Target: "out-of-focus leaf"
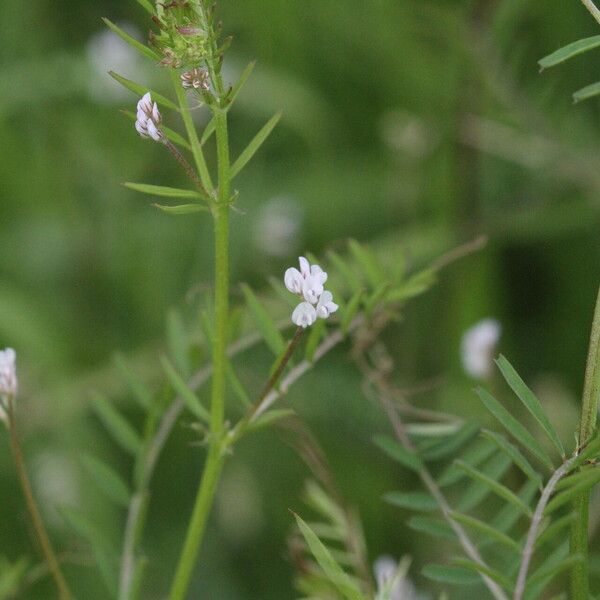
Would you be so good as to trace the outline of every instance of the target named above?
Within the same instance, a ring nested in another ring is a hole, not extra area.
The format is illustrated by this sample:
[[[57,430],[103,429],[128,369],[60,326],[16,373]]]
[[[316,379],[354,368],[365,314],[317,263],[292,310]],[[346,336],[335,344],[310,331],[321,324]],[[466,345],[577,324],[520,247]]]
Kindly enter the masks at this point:
[[[416,273],[411,276],[405,281],[398,286],[392,288],[388,294],[387,299],[390,302],[396,302],[409,299],[417,296],[423,293],[433,286],[436,280],[436,272],[430,268]]]
[[[418,511],[432,511],[437,509],[438,505],[435,499],[427,493],[417,492],[406,492],[395,491],[384,494],[383,498],[386,502],[402,508]]]
[[[286,345],[282,335],[271,317],[249,286],[243,284],[241,287],[248,306],[260,331],[268,346],[277,357],[285,351]]]
[[[578,478],[576,483],[570,487],[554,496],[552,500],[548,504],[543,514],[548,515],[574,498],[580,493],[590,489],[600,481],[600,468],[592,468],[582,475],[582,477]]]
[[[354,271],[340,255],[332,251],[330,251],[327,256],[339,274],[344,283],[350,288],[353,293],[357,293],[363,291],[363,286],[360,279]]]
[[[446,540],[456,540],[456,535],[452,528],[444,520],[421,516],[414,516],[406,523],[410,528],[420,532],[426,533],[434,537]]]
[[[152,15],[153,13],[154,15],[154,9],[152,5],[149,1],[150,0],[136,0],[146,11]]]
[[[188,336],[180,312],[172,308],[168,313],[167,318],[167,336],[170,355],[174,362],[176,367],[187,377],[190,373],[191,368],[188,353]]]
[[[472,466],[477,466],[489,458],[491,454],[495,451],[494,445],[485,440],[480,440],[475,442],[463,452],[460,457],[463,462]],[[464,472],[458,468],[452,463],[444,470],[438,479],[438,485],[445,487],[454,484],[466,476]]]
[[[138,434],[129,423],[113,406],[109,401],[100,395],[96,395],[92,403],[94,410],[103,423],[107,430],[112,436],[115,441],[125,450],[135,456],[139,453],[142,447],[142,441]]]
[[[577,513],[570,513],[557,519],[539,534],[535,542],[536,549],[553,540],[560,533],[561,533],[575,521],[577,517]]]
[[[296,414],[292,409],[274,409],[266,412],[261,415],[249,424],[247,430],[250,431],[255,431],[269,426],[283,419]]]
[[[130,492],[127,485],[118,473],[117,473],[108,465],[102,461],[90,455],[84,455],[82,459],[82,463],[92,478],[103,492],[114,502],[124,507],[128,506],[130,499]]]
[[[152,49],[132,37],[115,24],[106,18],[102,18],[103,22],[117,35],[124,41],[140,53],[154,61],[158,61],[160,58]]]
[[[318,319],[316,323],[312,327],[306,343],[305,354],[305,359],[310,362],[313,360],[314,354],[324,335],[326,330],[326,321],[323,319]]]
[[[374,439],[375,444],[394,460],[398,461],[405,467],[418,473],[423,466],[419,455],[406,449],[400,444],[391,438],[385,435],[376,435]]]
[[[600,82],[596,82],[596,83],[588,85],[573,93],[573,99],[575,103],[589,99],[594,97],[600,94]]]
[[[363,291],[364,290],[360,289],[356,292],[355,292],[345,307],[344,305],[341,310],[342,318],[341,325],[343,333],[346,334],[349,328],[352,321],[358,312],[361,302],[363,295]]]
[[[350,251],[364,274],[370,286],[374,289],[380,286],[385,280],[385,273],[383,268],[374,254],[368,249],[355,240],[352,239],[348,241]]]
[[[228,109],[229,109],[243,88],[253,71],[257,61],[251,61],[245,68],[239,78],[235,85],[233,86],[229,95],[229,100]]]
[[[480,520],[470,516],[456,512],[452,512],[450,515],[452,519],[483,534],[484,537],[491,539],[515,551],[515,552],[520,553],[522,549],[518,543],[503,532],[498,530],[486,523]]]
[[[473,571],[465,568],[433,564],[425,566],[422,570],[422,574],[429,579],[436,582],[453,585],[472,585],[480,582],[481,578],[478,574],[473,573]]]
[[[423,451],[423,458],[427,461],[434,461],[439,460],[448,456],[453,455],[463,446],[476,436],[479,430],[479,424],[470,420],[464,424],[453,434],[429,448]]]
[[[133,373],[127,365],[122,354],[118,353],[114,357],[115,364],[123,377],[126,381],[133,394],[135,399],[142,408],[146,410],[152,405],[152,394],[146,387],[142,381],[136,376]]]
[[[569,44],[561,48],[539,60],[538,63],[542,70],[559,64],[573,57],[600,46],[600,35],[585,38]]]
[[[277,113],[266,123],[232,165],[230,171],[230,177],[233,179],[246,165],[266,140],[281,118],[281,113]]]
[[[496,570],[480,564],[469,559],[461,558],[456,558],[452,561],[460,568],[464,568],[479,573],[488,577],[507,590],[507,591],[512,592],[514,585],[508,578]]]

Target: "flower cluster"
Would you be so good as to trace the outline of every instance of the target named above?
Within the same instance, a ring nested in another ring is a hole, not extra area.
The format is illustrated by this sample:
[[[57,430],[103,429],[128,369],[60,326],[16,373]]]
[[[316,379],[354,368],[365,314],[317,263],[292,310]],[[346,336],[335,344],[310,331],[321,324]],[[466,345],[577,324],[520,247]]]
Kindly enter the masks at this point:
[[[292,322],[300,327],[305,328],[313,324],[319,318],[325,319],[338,310],[338,305],[333,302],[333,297],[331,292],[324,290],[324,286],[328,276],[318,265],[311,265],[305,257],[299,257],[300,270],[293,268],[287,269],[284,276],[284,282],[288,290],[303,299],[294,310],[292,314]]]
[[[152,101],[150,92],[147,92],[140,100],[137,105],[137,118],[135,124],[135,128],[142,137],[150,138],[158,142],[162,142],[166,139],[160,127],[162,122],[162,117],[158,109],[157,103]]]
[[[183,88],[188,89],[193,89],[207,91],[210,89],[209,76],[207,69],[203,68],[194,68],[181,74],[181,80]]]
[[[501,327],[499,322],[494,319],[489,318],[482,320],[466,331],[463,336],[461,346],[461,355],[463,366],[468,375],[476,379],[488,379],[492,373],[493,367],[493,359],[495,351],[501,335]]]

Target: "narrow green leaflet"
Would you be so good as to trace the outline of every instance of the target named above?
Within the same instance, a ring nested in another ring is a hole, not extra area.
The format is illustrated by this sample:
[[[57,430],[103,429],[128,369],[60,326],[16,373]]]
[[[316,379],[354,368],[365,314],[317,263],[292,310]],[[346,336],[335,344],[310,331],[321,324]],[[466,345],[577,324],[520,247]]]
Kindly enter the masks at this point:
[[[105,493],[107,497],[117,504],[126,507],[128,506],[130,499],[130,491],[127,485],[118,473],[117,473],[108,465],[102,461],[90,455],[83,455],[82,462],[85,468],[101,490]]]
[[[375,444],[381,449],[390,457],[401,464],[405,467],[418,473],[422,467],[422,463],[420,457],[416,454],[406,449],[400,444],[388,436],[384,435],[376,435],[374,439]]]
[[[383,498],[387,502],[398,507],[418,511],[432,511],[437,509],[438,505],[435,499],[430,495],[426,493],[416,492],[406,492],[395,491],[384,494]]]
[[[454,454],[458,450],[476,436],[479,431],[479,424],[475,422],[471,421],[466,423],[454,433],[431,447],[423,451],[423,456],[426,461],[435,461]]]
[[[514,525],[518,522],[522,515],[522,511],[511,504],[505,504],[491,520],[489,524],[496,529],[505,533],[509,532]],[[522,501],[529,506],[532,502],[538,491],[536,484],[530,480],[526,480],[517,494]]]
[[[535,548],[537,549],[555,538],[560,533],[561,533],[575,521],[577,517],[577,513],[570,513],[556,520],[539,534],[535,542]]]
[[[193,391],[180,376],[166,357],[162,356],[161,361],[163,369],[175,391],[180,397],[186,405],[189,410],[198,418],[206,423],[210,423],[210,416],[207,410],[201,403]]]
[[[600,35],[594,36],[582,39],[567,45],[546,56],[538,61],[541,69],[543,69],[555,66],[573,57],[600,46]]]
[[[118,74],[113,71],[109,71],[109,75],[124,87],[129,90],[142,97],[145,93],[150,92],[152,96],[153,101],[166,108],[179,111],[178,106],[172,101],[167,98],[143,85],[134,82]]]
[[[569,470],[571,471],[577,468],[587,461],[590,460],[594,461],[598,459],[598,455],[600,454],[600,436],[596,436],[586,445],[577,457],[571,464]]]
[[[183,320],[179,311],[174,309],[168,311],[167,320],[167,335],[169,351],[170,355],[174,362],[176,367],[186,376],[190,374],[191,368],[188,350],[189,346],[187,334]]]
[[[90,544],[94,557],[96,563],[102,575],[103,580],[110,591],[110,598],[116,598],[117,592],[117,574],[115,570],[113,558],[115,553],[110,546],[101,530],[77,509],[69,507],[61,507],[60,512],[73,530]]]
[[[149,1],[150,0],[136,0],[146,11],[152,15],[153,13],[154,15],[154,9],[152,5]]]
[[[294,514],[298,526],[311,552],[331,582],[344,597],[348,600],[366,600],[357,586],[343,569],[339,565],[335,560],[330,552],[310,528],[298,515]]]
[[[589,99],[594,97],[600,94],[600,82],[596,82],[596,83],[588,85],[573,93],[573,99],[575,103]]]
[[[487,460],[495,450],[495,446],[486,440],[477,440],[464,450],[460,458],[464,462],[473,466],[477,466]],[[444,470],[438,479],[438,484],[441,487],[446,487],[454,484],[466,477],[464,471],[460,470],[452,463]]]
[[[93,408],[107,430],[120,447],[135,456],[140,452],[142,446],[142,441],[138,434],[129,423],[113,406],[110,402],[100,395],[96,395],[92,402]]]
[[[274,322],[264,307],[249,286],[243,284],[241,287],[247,304],[253,316],[258,327],[268,346],[278,358],[285,350],[286,344],[282,335]]]
[[[173,205],[173,206],[154,203],[153,206],[158,209],[168,214],[173,215],[184,215],[197,213],[202,212],[206,212],[209,210],[206,206],[195,204]]]
[[[198,192],[193,190],[183,189],[139,183],[127,182],[122,185],[128,188],[143,193],[163,197],[176,198],[199,199],[204,197]]]
[[[536,483],[536,485],[540,490],[542,487],[542,478],[533,468],[529,462],[519,450],[505,438],[500,434],[487,430],[483,430],[482,435],[483,437],[492,441],[497,445],[497,447],[507,454],[526,476]]]
[[[352,292],[356,294],[363,291],[363,285],[360,279],[355,272],[341,256],[333,251],[329,251],[327,256],[335,268],[339,273],[343,279],[345,284],[349,286]]]
[[[371,287],[374,289],[381,285],[385,280],[385,273],[381,265],[373,253],[355,240],[351,239],[348,243],[351,254],[360,267]]]
[[[227,367],[226,376],[229,384],[232,390],[236,396],[240,401],[244,407],[249,407],[251,404],[251,400],[244,386],[239,379],[237,375],[231,362],[227,362]]]
[[[230,170],[230,176],[232,180],[245,166],[252,158],[268,137],[281,118],[281,113],[278,113],[269,120],[257,134],[233,164]]]
[[[228,109],[229,109],[243,88],[250,76],[253,71],[257,61],[251,61],[245,68],[235,85],[232,88],[229,94],[228,101]]]
[[[578,483],[554,496],[552,500],[548,504],[543,514],[548,515],[561,506],[570,501],[582,492],[588,490],[600,481],[600,468],[596,469],[592,469],[587,472],[585,477],[578,479]]]
[[[409,299],[417,296],[427,291],[436,282],[436,272],[432,269],[426,269],[412,275],[404,282],[398,286],[391,289],[387,297],[388,301],[395,302]]]
[[[457,504],[458,510],[464,513],[468,513],[476,506],[487,497],[491,490],[484,482],[477,480],[473,480],[470,485],[464,487],[464,490]],[[500,480],[510,468],[512,464],[511,459],[506,455],[502,453],[495,453],[481,468],[489,478]],[[467,472],[460,468],[456,464],[453,466],[468,476]]]
[[[481,579],[480,575],[475,573],[471,570],[460,567],[455,567],[435,564],[431,564],[425,566],[422,570],[422,574],[429,579],[436,582],[453,585],[471,585],[479,583]]]
[[[565,454],[564,448],[554,428],[545,413],[544,409],[535,395],[524,382],[516,371],[505,357],[502,354],[496,362],[508,384],[531,414],[544,430],[557,449],[560,455],[564,458]]]
[[[549,565],[543,565],[528,578],[527,587],[536,585],[538,583],[547,579],[549,581],[564,571],[579,563],[583,562],[585,559],[581,554],[576,554],[568,556],[559,562],[555,563],[554,562]]]
[[[314,354],[322,339],[326,331],[326,321],[323,319],[319,319],[312,327],[307,339],[305,351],[305,359],[310,362],[313,360]]]
[[[106,18],[102,18],[103,22],[117,35],[124,41],[143,55],[155,61],[161,60],[160,58],[152,49],[135,39],[109,20]]]
[[[514,540],[503,532],[498,530],[486,523],[480,520],[467,515],[456,512],[452,512],[450,515],[452,519],[483,534],[483,536],[489,539],[492,539],[518,553],[521,552],[521,546]]]
[[[508,488],[491,477],[490,477],[478,470],[460,461],[456,461],[456,465],[465,471],[465,473],[475,480],[480,482],[490,488],[496,494],[512,504],[516,507],[521,509],[527,516],[532,517],[532,510],[517,496]]]
[[[488,577],[507,590],[507,591],[512,592],[514,585],[509,579],[497,571],[466,558],[454,558],[453,563],[458,567],[473,571],[479,573]]]
[[[262,414],[248,425],[247,432],[256,431],[267,427],[285,418],[290,417],[296,414],[292,409],[273,409]]]
[[[121,353],[117,353],[114,357],[114,362],[123,377],[126,381],[140,407],[146,410],[152,405],[152,394],[138,377],[136,377],[127,365],[124,357]]]
[[[163,125],[162,126],[162,130],[166,137],[173,143],[190,151],[192,150],[191,146],[184,137],[175,131]],[[136,121],[137,117],[135,113],[131,111],[127,110],[120,110],[120,112],[131,119],[131,120]]]
[[[433,537],[448,540],[456,540],[456,533],[444,520],[421,516],[413,516],[406,524],[413,530],[428,534]]]
[[[343,306],[341,312],[342,318],[341,323],[341,327],[344,334],[347,334],[349,328],[354,318],[358,312],[363,295],[363,290],[361,288],[353,294],[347,305]]]
[[[539,458],[542,463],[547,466],[550,470],[554,471],[554,466],[539,443],[527,430],[523,425],[519,422],[488,392],[482,388],[477,388],[476,392],[483,403],[486,407],[493,415],[506,429],[509,433],[535,455]]]

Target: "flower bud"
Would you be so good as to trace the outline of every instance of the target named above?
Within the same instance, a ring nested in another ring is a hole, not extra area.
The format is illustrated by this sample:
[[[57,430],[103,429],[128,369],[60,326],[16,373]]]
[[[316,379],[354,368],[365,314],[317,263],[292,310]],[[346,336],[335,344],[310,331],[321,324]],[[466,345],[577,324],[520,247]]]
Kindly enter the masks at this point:
[[[207,70],[203,68],[195,68],[181,74],[181,78],[182,86],[186,89],[201,89],[205,91],[208,91],[210,87],[209,82],[209,75]]]
[[[0,395],[9,396],[16,396],[18,385],[16,373],[16,352],[11,348],[7,348],[0,352]]]
[[[161,142],[165,140],[164,134],[160,128],[162,121],[162,117],[159,111],[156,103],[152,101],[150,92],[147,92],[140,100],[137,105],[137,119],[135,123],[135,128],[142,137],[154,139],[154,141]]]

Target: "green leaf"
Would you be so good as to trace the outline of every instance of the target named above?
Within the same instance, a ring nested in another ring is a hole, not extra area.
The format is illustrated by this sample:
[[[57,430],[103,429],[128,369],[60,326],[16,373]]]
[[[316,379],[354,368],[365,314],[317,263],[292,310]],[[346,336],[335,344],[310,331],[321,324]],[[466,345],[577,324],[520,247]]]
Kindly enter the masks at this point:
[[[462,453],[461,460],[465,463],[475,467],[488,459],[495,450],[495,446],[491,444],[486,440],[477,440]],[[457,468],[454,464],[450,464],[442,473],[438,479],[438,484],[441,487],[446,487],[454,484],[466,477],[465,472]]]
[[[437,500],[427,493],[415,492],[406,492],[394,491],[384,494],[383,498],[387,502],[398,507],[418,511],[432,511],[438,508]]]
[[[521,552],[521,546],[514,540],[503,532],[498,530],[486,523],[480,520],[470,516],[456,512],[451,512],[450,515],[452,519],[483,534],[484,537],[492,539],[501,544],[519,553]]]
[[[231,89],[228,99],[228,111],[231,106],[245,85],[250,76],[253,71],[257,61],[251,61],[245,68],[235,85]]]
[[[434,564],[430,564],[425,566],[421,571],[424,576],[433,581],[446,584],[455,585],[472,585],[480,582],[481,578],[479,574],[474,574],[472,570],[458,567]]]
[[[288,409],[274,409],[266,412],[261,415],[255,420],[250,422],[246,431],[256,431],[264,428],[276,423],[282,419],[295,415],[295,411]]]
[[[585,446],[575,460],[571,464],[569,470],[571,471],[581,466],[585,462],[589,460],[595,461],[600,453],[600,436],[596,436]]]
[[[508,488],[491,477],[490,477],[478,470],[458,460],[454,462],[458,467],[464,470],[467,475],[487,486],[496,494],[524,512],[528,517],[532,517],[532,512],[528,505],[526,504]]]
[[[518,421],[490,394],[482,388],[476,388],[476,392],[483,403],[486,407],[493,415],[506,429],[509,433],[529,450],[533,454],[538,457],[543,464],[547,466],[550,470],[554,470],[552,463],[537,440],[532,436],[522,424]]]
[[[94,557],[96,563],[102,575],[104,581],[110,592],[110,598],[116,598],[117,590],[117,575],[115,565],[113,558],[116,554],[112,549],[101,530],[94,524],[82,513],[77,509],[69,507],[61,507],[60,512],[72,529],[90,544]]]
[[[409,299],[417,296],[429,290],[436,281],[436,272],[432,269],[425,269],[425,270],[415,273],[399,286],[392,288],[388,294],[387,298],[388,302],[397,302]]]
[[[502,354],[496,362],[508,384],[531,414],[537,421],[544,430],[557,449],[560,455],[564,458],[565,454],[564,448],[554,428],[547,417],[539,401],[535,395],[529,388],[509,362]]]
[[[327,255],[329,260],[333,265],[336,271],[338,271],[345,284],[355,293],[363,291],[363,285],[353,269],[349,266],[347,262],[336,253],[330,250]]]
[[[318,319],[316,323],[312,326],[306,342],[305,353],[305,359],[309,362],[313,361],[314,354],[322,339],[326,331],[326,321],[323,319]]]
[[[204,197],[198,192],[193,190],[183,189],[179,189],[170,187],[139,183],[126,182],[123,185],[128,188],[143,193],[163,197],[176,198],[201,199]]]
[[[363,272],[369,284],[372,288],[376,288],[385,282],[385,273],[380,263],[373,253],[355,240],[350,239],[348,243],[351,253]]]
[[[113,470],[110,466],[90,455],[85,454],[81,460],[84,466],[99,487],[107,496],[110,499],[117,504],[122,506],[127,507],[129,503],[131,495],[127,485],[118,473]]]
[[[585,38],[569,44],[561,48],[539,60],[538,63],[542,70],[559,64],[573,57],[600,46],[600,35]]]
[[[522,511],[511,504],[505,504],[498,512],[494,518],[490,520],[490,525],[502,532],[507,533],[519,520],[522,516]],[[538,492],[538,488],[534,482],[530,480],[526,480],[517,494],[522,501],[529,506]]]
[[[488,577],[504,588],[508,591],[512,592],[514,585],[509,579],[497,571],[488,567],[466,558],[457,558],[452,560],[456,566],[460,568],[464,568],[479,573]]]
[[[146,410],[152,405],[152,394],[141,381],[139,378],[134,375],[127,365],[125,359],[121,353],[117,353],[114,357],[114,362],[123,377],[127,383],[140,407]]]
[[[160,58],[152,49],[135,39],[109,20],[106,18],[102,18],[103,22],[118,36],[129,45],[138,51],[138,52],[154,61],[160,60]]]
[[[162,125],[161,129],[167,138],[173,143],[190,151],[192,150],[191,145],[180,134],[173,130],[163,125]],[[121,110],[120,112],[135,122],[137,118],[136,113],[128,110]]]
[[[596,82],[596,83],[586,86],[573,93],[573,99],[575,103],[589,99],[594,97],[600,94],[600,82]]]
[[[196,213],[201,212],[207,212],[209,209],[205,206],[197,204],[188,204],[171,206],[154,203],[153,206],[168,214],[173,215],[184,215]]]
[[[551,523],[551,524],[539,534],[535,542],[535,547],[536,549],[551,541],[560,533],[574,522],[577,518],[577,513],[569,513]]]
[[[548,515],[561,506],[573,499],[580,493],[589,489],[599,482],[600,482],[600,468],[596,468],[588,471],[585,477],[578,480],[578,483],[554,496],[552,500],[548,504],[543,514]]]
[[[262,335],[271,351],[278,357],[286,350],[286,344],[282,335],[266,310],[249,286],[243,284],[241,288],[247,304]]]
[[[361,301],[363,296],[364,290],[360,289],[353,294],[347,305],[342,307],[341,313],[342,317],[341,324],[342,332],[346,335],[350,326],[360,307]]]
[[[240,401],[244,407],[249,407],[251,404],[251,400],[245,388],[239,379],[230,361],[227,365],[226,377],[231,388],[236,396]]]
[[[147,0],[136,0],[149,14],[153,15],[154,13],[154,8],[151,3]]]
[[[124,87],[137,95],[142,96],[148,92],[151,92],[152,100],[159,105],[172,110],[179,111],[178,107],[175,103],[164,96],[152,90],[145,86],[132,81],[120,75],[113,71],[109,71],[109,75]]]
[[[189,409],[195,416],[206,423],[210,423],[210,416],[208,411],[202,404],[193,391],[179,375],[166,357],[161,356],[161,363],[166,375],[173,388]]]
[[[471,421],[466,423],[452,435],[423,451],[423,458],[427,461],[436,461],[454,454],[459,449],[476,436],[479,431],[479,424],[475,422]]]
[[[356,585],[335,560],[330,552],[310,528],[298,515],[294,514],[297,524],[312,554],[331,582],[342,595],[348,600],[366,600]]]
[[[113,406],[110,402],[100,395],[96,395],[92,402],[93,408],[107,430],[119,445],[134,456],[138,455],[142,448],[142,443],[141,439],[137,433],[129,423]]]
[[[575,565],[585,561],[585,557],[579,554],[573,554],[556,563],[554,562],[548,565],[544,564],[530,576],[527,583],[527,587],[533,586],[542,581],[548,579],[548,582],[562,572],[569,569]]]
[[[456,535],[453,529],[443,520],[420,516],[414,516],[406,523],[410,528],[417,531],[429,534],[433,537],[440,538],[446,540],[456,540]]]
[[[281,113],[278,113],[269,120],[257,134],[233,164],[230,169],[230,178],[233,179],[245,166],[252,158],[268,137],[281,118]]]
[[[405,467],[418,473],[422,468],[423,465],[419,456],[413,452],[405,448],[400,444],[388,436],[384,435],[376,435],[374,439],[375,444],[381,449],[390,457],[401,464]]]
[[[542,488],[542,478],[533,468],[517,447],[512,444],[501,435],[495,432],[487,430],[482,430],[482,436],[494,442],[502,451],[506,453],[528,478],[535,482],[536,486],[540,489]]]

